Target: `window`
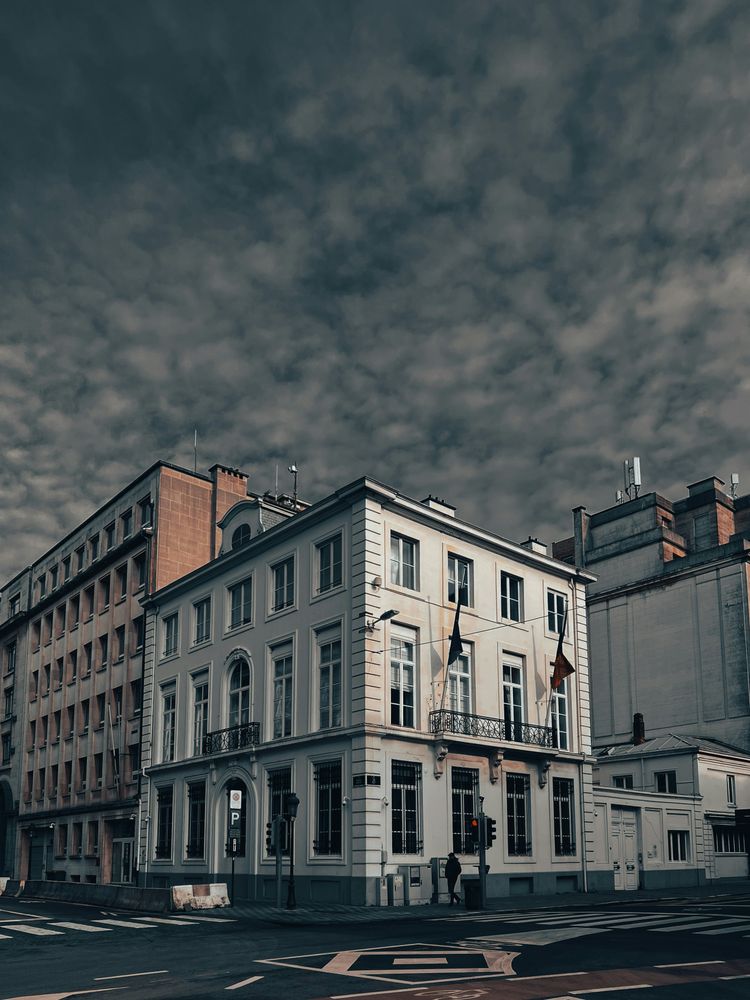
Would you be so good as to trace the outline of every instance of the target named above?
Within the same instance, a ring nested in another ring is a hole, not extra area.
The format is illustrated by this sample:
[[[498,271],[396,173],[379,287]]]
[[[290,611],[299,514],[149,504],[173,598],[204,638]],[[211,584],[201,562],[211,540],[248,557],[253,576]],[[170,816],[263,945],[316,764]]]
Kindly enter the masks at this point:
[[[41,620],[39,619],[32,624],[32,650],[36,652],[39,648],[41,643]]]
[[[90,856],[94,856],[98,855],[99,847],[99,823],[97,819],[93,821],[89,821],[87,825],[87,844],[86,853]]]
[[[390,719],[391,725],[413,728],[414,724],[416,652],[416,635],[415,630],[393,626],[390,632]]]
[[[229,689],[229,712],[228,716],[229,728],[247,725],[250,721],[250,668],[248,662],[243,658],[238,658],[234,662],[230,672]]]
[[[45,644],[51,643],[53,632],[53,613],[51,612],[44,617],[44,640]]]
[[[574,818],[575,814],[574,797],[574,779],[560,778],[554,777],[552,781],[554,838],[555,856],[570,856],[576,853]]]
[[[245,524],[241,524],[233,532],[231,540],[231,548],[234,550],[242,547],[250,542],[251,538],[251,530],[249,525]]]
[[[115,524],[112,522],[104,528],[105,540],[105,548],[107,552],[115,545]]]
[[[417,590],[417,553],[418,543],[395,533],[391,533],[390,550],[390,575],[391,583],[412,590]]]
[[[14,672],[16,668],[17,656],[17,644],[15,640],[7,645],[5,649],[5,673],[10,674]]]
[[[116,627],[115,632],[115,637],[114,650],[115,662],[119,662],[124,658],[126,646],[125,627],[124,625]]]
[[[89,539],[89,548],[90,562],[94,561],[98,558],[99,554],[99,539],[98,534]]]
[[[134,717],[140,714],[142,705],[142,682],[140,678],[135,678],[130,683],[130,693],[131,717]]]
[[[99,580],[99,597],[98,610],[100,614],[110,606],[110,577],[108,575]]]
[[[144,621],[144,616],[142,615],[133,620],[132,624],[133,640],[133,655],[134,655],[142,651],[144,643],[144,630],[145,626]]]
[[[547,590],[547,624],[548,632],[558,635],[562,632],[565,625],[566,599],[565,594],[551,590]]]
[[[178,643],[178,614],[174,613],[167,616],[163,619],[163,657],[174,655],[177,651]]]
[[[10,762],[11,754],[11,735],[8,733],[2,735],[2,746],[1,750],[2,756],[1,760],[2,764],[7,764]]]
[[[284,815],[287,796],[291,793],[291,768],[281,768],[268,772],[269,803],[268,816],[270,822],[276,817]],[[284,828],[282,854],[289,855],[289,824],[285,824]]]
[[[448,702],[450,711],[467,715],[472,713],[473,709],[472,688],[472,672],[473,648],[472,644],[464,643],[465,651],[449,666],[448,679]]]
[[[617,775],[613,776],[613,787],[624,789],[633,789],[634,785],[633,780],[633,776],[629,774]]]
[[[67,856],[68,844],[68,824],[57,825],[56,834],[57,832],[57,856],[63,857]]]
[[[523,666],[523,658],[504,653],[502,669],[503,683],[503,717],[505,738],[517,742],[523,742],[524,707]]]
[[[55,660],[54,687],[55,690],[59,690],[63,684],[64,676],[64,659],[60,657]]]
[[[66,605],[64,604],[58,607],[55,612],[55,635],[57,639],[65,633],[66,617]]]
[[[122,514],[120,519],[121,523],[122,539],[125,540],[131,536],[133,529],[133,517],[132,510],[130,507]]]
[[[229,598],[229,629],[235,629],[252,622],[252,578],[249,577],[228,588]]]
[[[71,576],[71,558],[72,557],[68,556],[63,559],[62,563],[63,573],[63,582],[67,582]]]
[[[677,790],[676,772],[672,770],[673,771],[655,772],[655,781],[656,791],[662,793],[676,794]]]
[[[205,673],[193,679],[193,754],[197,756],[202,754],[204,742],[208,732],[208,719],[209,697],[208,675]]]
[[[164,859],[171,858],[172,854],[173,826],[173,789],[171,785],[157,788],[157,831],[155,855],[157,859]]]
[[[30,720],[29,725],[29,738],[28,749],[32,751],[35,747],[36,737],[36,720]]]
[[[332,628],[319,631],[316,636],[319,677],[319,727],[325,729],[340,726],[342,722],[341,665],[341,627],[337,625]]]
[[[112,780],[111,783],[111,787],[119,786],[120,782],[120,751],[118,748],[114,748],[110,751],[111,771]]]
[[[82,792],[86,791],[87,785],[87,759],[83,757],[79,759],[79,778],[78,791]]]
[[[152,523],[153,511],[150,495],[146,495],[138,504],[140,517],[140,527],[143,527]]]
[[[39,671],[32,671],[30,687],[30,700],[32,701],[36,700],[39,695]]]
[[[294,557],[290,557],[272,567],[273,585],[273,598],[272,611],[275,612],[294,605]]]
[[[409,762],[393,761],[391,769],[391,802],[392,850],[393,854],[416,854],[422,851],[421,826],[421,791],[422,769],[420,764]]]
[[[51,664],[47,664],[43,666],[42,671],[43,683],[42,696],[48,695],[50,690],[51,670]]]
[[[685,830],[668,830],[668,853],[670,862],[687,862],[689,859],[689,832]]]
[[[51,590],[57,589],[58,583],[58,566],[56,565],[50,569],[50,580]]]
[[[73,629],[77,627],[79,623],[80,611],[80,599],[79,595],[76,595],[71,598],[69,607],[70,609],[69,614],[70,628]]]
[[[736,806],[736,780],[734,774],[727,774],[726,778],[727,798],[727,802],[729,806]]]
[[[97,728],[102,728],[105,722],[106,708],[106,693],[101,693],[96,696],[97,708]]]
[[[567,694],[567,679],[563,679],[557,689],[552,689],[551,704],[551,723],[554,747],[565,750],[569,749],[568,703]]]
[[[134,574],[136,583],[136,590],[139,590],[145,587],[146,581],[146,568],[147,566],[145,553],[140,553],[134,558],[133,563]]]
[[[714,849],[717,854],[736,853],[746,853],[747,849],[747,839],[745,831],[731,826],[715,826],[713,830]]]
[[[122,718],[122,686],[119,686],[112,689],[112,707],[113,725],[116,725],[120,723]]]
[[[162,753],[161,758],[162,762],[168,762],[174,760],[175,752],[176,712],[176,685],[172,684],[162,687],[161,694],[162,709],[161,714]]]
[[[20,613],[21,609],[21,599],[20,594],[15,594],[10,597],[9,604],[9,617],[11,618]]]
[[[69,797],[72,790],[72,761],[68,761],[63,763],[63,786],[62,793],[64,797]]]
[[[469,607],[473,606],[473,563],[469,560],[465,559],[453,554],[448,554],[448,601],[456,603],[459,595],[462,604]]]
[[[107,666],[108,660],[109,643],[108,642],[108,635],[105,634],[99,637],[99,669],[103,669]]]
[[[52,799],[56,798],[58,789],[58,785],[59,765],[52,765],[50,769],[50,787],[49,794]]]
[[[48,717],[44,716],[40,718],[39,748],[44,748],[47,742],[48,728]]]
[[[127,564],[125,564],[117,568],[116,573],[117,599],[120,600],[124,599],[127,595],[127,583],[128,579]]]
[[[83,699],[81,702],[81,735],[84,735],[88,733],[89,726],[90,704],[89,699]]]
[[[271,652],[273,671],[273,738],[279,738],[292,735],[292,714],[293,710],[292,693],[293,671],[293,654],[291,642],[275,648]]]
[[[42,800],[45,794],[46,776],[46,768],[40,767],[38,774],[38,786],[37,799]]]
[[[78,671],[77,650],[72,650],[68,655],[68,683],[73,684],[76,680]]]
[[[99,752],[94,755],[94,763],[95,785],[96,788],[101,788],[103,783],[103,753]]]
[[[87,620],[93,616],[94,606],[94,587],[93,585],[84,590],[84,619]]]
[[[77,856],[81,854],[82,846],[82,822],[74,822],[72,825],[72,833],[71,852],[73,856]]]
[[[478,803],[479,771],[475,769],[456,767],[451,767],[452,832],[452,850],[457,854],[473,854],[477,852],[471,826],[471,819],[478,815]]]
[[[211,597],[206,597],[197,602],[193,605],[194,619],[194,645],[203,642],[210,640]]]
[[[51,734],[51,739],[53,743],[58,743],[61,733],[61,711],[57,710],[53,716],[53,724]]]
[[[66,722],[65,739],[72,739],[74,734],[75,718],[75,706],[68,706],[66,709]]]
[[[507,843],[509,856],[530,856],[532,851],[530,816],[530,780],[528,775],[516,774],[506,774],[506,805],[508,838]]]
[[[4,719],[13,715],[13,694],[14,690],[13,687],[5,688],[4,695]]]
[[[340,760],[314,764],[314,779],[316,787],[316,832],[313,844],[314,854],[321,856],[337,856],[342,854],[342,786],[342,768]]]
[[[205,851],[205,831],[206,795],[205,782],[201,781],[188,783],[188,840],[186,853],[188,858],[203,858]]]
[[[46,578],[46,573],[42,573],[38,578],[38,590],[39,600],[43,599],[46,595],[47,591]]]
[[[85,563],[85,546],[81,546],[76,549],[75,555],[76,559],[76,572],[80,572],[83,570]]]
[[[338,587],[342,586],[342,536],[338,534],[316,546],[318,573],[318,593],[321,594]]]

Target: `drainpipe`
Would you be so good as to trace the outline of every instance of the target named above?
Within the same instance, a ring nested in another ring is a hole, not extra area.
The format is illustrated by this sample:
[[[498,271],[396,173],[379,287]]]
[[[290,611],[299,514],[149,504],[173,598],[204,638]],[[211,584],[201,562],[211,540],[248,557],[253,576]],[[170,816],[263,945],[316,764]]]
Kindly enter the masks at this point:
[[[581,820],[581,868],[583,892],[588,893],[588,875],[586,849],[586,820],[584,790],[584,765],[582,762],[580,771],[579,788],[579,804]],[[573,647],[575,668],[579,668],[578,647],[577,590],[575,582],[571,580],[573,616]],[[576,724],[579,749],[582,743],[580,701],[578,688],[576,684]]]
[[[142,602],[143,614],[142,659],[141,668],[141,702],[139,720],[139,772],[137,790],[137,819],[136,844],[138,864],[137,869],[138,874],[136,884],[140,884],[141,861],[140,852],[143,802],[142,804],[143,780],[143,721],[145,705],[146,670],[146,620],[147,610],[145,604],[151,593],[152,570],[151,563],[154,531],[153,523],[142,528],[141,532],[146,540],[146,573],[144,593]],[[148,835],[146,841],[146,856],[144,860],[144,887],[147,887],[148,859]]]

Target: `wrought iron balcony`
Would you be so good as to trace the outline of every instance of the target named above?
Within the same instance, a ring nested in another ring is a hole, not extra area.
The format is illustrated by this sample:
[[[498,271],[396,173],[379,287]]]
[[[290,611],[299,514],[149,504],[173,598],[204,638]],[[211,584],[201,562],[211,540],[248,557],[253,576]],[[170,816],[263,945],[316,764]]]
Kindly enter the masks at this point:
[[[241,725],[227,728],[209,733],[203,738],[202,747],[202,754],[207,755],[226,751],[244,749],[258,745],[260,741],[259,722],[251,722]]]
[[[532,745],[553,749],[555,745],[553,730],[549,727],[539,726],[516,722],[507,722],[501,719],[445,710],[430,712],[430,731],[434,734],[453,734]]]

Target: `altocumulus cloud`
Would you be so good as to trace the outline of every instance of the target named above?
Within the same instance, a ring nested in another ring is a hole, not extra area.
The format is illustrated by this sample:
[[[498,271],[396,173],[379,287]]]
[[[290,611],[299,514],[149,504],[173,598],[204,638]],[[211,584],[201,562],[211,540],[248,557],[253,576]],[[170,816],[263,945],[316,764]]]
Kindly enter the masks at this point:
[[[243,465],[261,490],[271,484],[275,462],[298,461],[304,495],[312,499],[366,472],[418,497],[437,492],[457,504],[462,515],[510,537],[558,537],[568,532],[570,506],[611,503],[623,456],[641,454],[648,487],[670,493],[705,475],[740,469],[750,383],[747,342],[750,272],[747,242],[750,142],[747,130],[749,9],[733,2],[424,3],[143,3],[126,8],[88,3],[9,5],[2,12],[0,126],[9,137],[0,170],[3,215],[0,348],[2,576],[18,570],[157,457],[191,465],[192,427],[200,428],[201,459]]]

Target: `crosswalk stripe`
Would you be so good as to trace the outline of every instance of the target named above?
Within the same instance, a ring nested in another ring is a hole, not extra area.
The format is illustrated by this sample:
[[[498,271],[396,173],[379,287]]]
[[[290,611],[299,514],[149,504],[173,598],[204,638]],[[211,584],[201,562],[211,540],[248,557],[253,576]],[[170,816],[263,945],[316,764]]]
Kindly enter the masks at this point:
[[[236,922],[236,919],[232,918],[226,918],[203,916],[196,916],[191,914],[190,916],[180,913],[179,919],[184,921],[191,922],[195,921],[198,922],[221,923],[232,922]]]
[[[147,917],[138,917],[137,920],[152,923],[175,926],[180,925],[185,926],[189,926],[191,922],[183,919],[173,918]]]
[[[742,924],[730,926],[725,926],[717,929],[697,932],[697,933],[705,935],[717,935],[723,933],[735,933],[750,930],[750,924],[746,923]]]
[[[131,921],[121,920],[110,918],[103,918],[93,921],[97,924],[105,924],[120,927],[142,929],[148,929],[148,924],[138,923]]]
[[[52,926],[74,930],[78,930],[86,932],[108,932],[112,929],[108,927],[96,927],[88,924],[84,924],[67,921],[54,921]]]
[[[37,936],[63,935],[61,931],[53,930],[40,926],[34,926],[26,924],[16,924],[12,925],[4,925],[5,929],[6,929]]]
[[[12,940],[12,939],[10,935],[0,934],[0,939],[7,939]]]
[[[668,924],[664,926],[654,928],[655,931],[665,933],[676,933],[682,930],[691,932],[700,928],[711,927],[718,927],[719,925],[736,924],[738,921],[738,917],[730,918],[699,919],[687,924]],[[721,933],[721,929],[716,932]]]
[[[628,924],[627,929],[632,929],[653,927],[657,920],[653,917],[640,921],[633,922]],[[683,926],[688,923],[695,920],[695,916],[674,917],[674,927]],[[665,916],[658,917],[658,922],[664,922]],[[616,917],[613,921],[616,928]],[[668,915],[667,920],[672,919]]]

